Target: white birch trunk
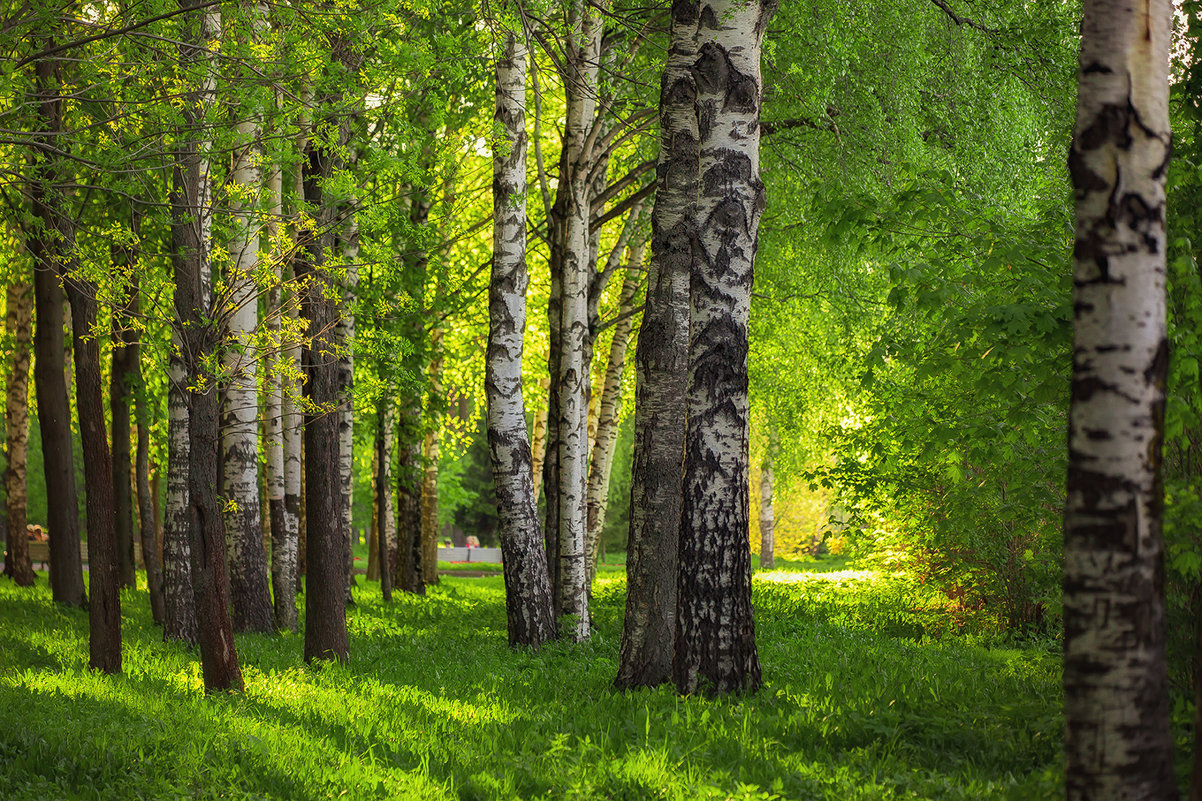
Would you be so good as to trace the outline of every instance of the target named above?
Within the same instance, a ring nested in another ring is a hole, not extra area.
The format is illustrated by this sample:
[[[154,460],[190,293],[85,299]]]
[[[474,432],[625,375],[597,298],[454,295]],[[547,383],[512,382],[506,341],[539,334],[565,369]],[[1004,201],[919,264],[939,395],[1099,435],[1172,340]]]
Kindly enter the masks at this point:
[[[646,239],[640,237],[630,246],[628,266],[619,297],[618,320],[615,324],[608,360],[599,398],[597,427],[591,459],[587,501],[588,523],[587,549],[590,586],[595,577],[602,531],[604,526],[609,492],[609,482],[618,431],[618,414],[621,404],[623,377],[625,373],[627,350],[633,328],[635,300],[643,274],[642,263]]]
[[[570,170],[564,240],[563,304],[561,313],[562,355],[559,367],[559,577],[561,585],[559,616],[571,618],[570,634],[577,642],[588,638],[590,631],[585,543],[588,457],[588,376],[584,347],[588,333],[588,304],[590,248],[590,197],[587,165],[592,158],[586,151],[588,130],[594,115],[603,21],[600,7],[581,2],[574,7],[573,34],[582,45],[573,49],[572,91],[578,93],[576,102],[570,103],[565,128],[565,163],[581,167]]]
[[[230,256],[228,337],[223,352],[223,367],[228,383],[222,408],[222,491],[225,502],[225,523],[231,547],[229,578],[235,631],[273,632],[275,627],[269,591],[265,553],[263,547],[258,472],[258,356],[254,340],[258,319],[258,289],[255,277],[259,247],[258,194],[262,177],[256,146],[259,134],[258,110],[244,105],[236,111],[242,118],[236,123],[237,143],[234,154],[229,201],[231,220]],[[255,6],[252,23],[256,28],[264,10]]]
[[[760,557],[760,568],[771,570],[774,566],[774,527],[775,521],[774,498],[775,485],[774,464],[777,437],[774,429],[769,436],[769,441],[761,462],[760,491],[759,525],[761,538]]]
[[[1082,31],[1077,119],[1069,163],[1077,198],[1076,242],[1074,252],[1074,344],[1065,535],[1064,608],[1064,679],[1066,724],[1067,796],[1070,801],[1175,798],[1177,793],[1172,761],[1165,655],[1164,574],[1161,528],[1162,489],[1160,474],[1168,349],[1165,316],[1165,178],[1170,152],[1168,70],[1171,6],[1168,0],[1087,0]]]
[[[341,512],[344,529],[347,533],[347,601],[352,603],[351,588],[355,585],[354,572],[352,502],[353,488],[354,394],[354,371],[355,307],[358,288],[360,239],[354,211],[350,211],[343,234],[342,247],[342,258],[346,273],[342,302],[335,332],[339,350],[338,364],[340,401],[338,409],[339,471],[341,482]]]
[[[675,648],[672,676],[680,693],[756,690],[761,680],[752,616],[749,523],[748,333],[753,265],[765,195],[759,172],[760,59],[763,35],[775,4],[772,0],[748,3],[737,0],[720,0],[703,5],[699,19],[698,57],[692,69],[697,92],[700,188],[696,216],[701,258],[694,261],[690,292],[689,369]]]
[[[494,154],[494,254],[489,291],[490,328],[485,385],[488,409],[488,437],[498,502],[505,582],[509,643],[537,648],[555,635],[546,559],[533,488],[531,451],[527,434],[522,387],[523,337],[526,319],[526,293],[529,281],[525,260],[526,242],[526,169],[525,86],[527,53],[518,34],[507,30],[496,70],[496,119],[505,132],[505,142]]]
[[[164,521],[164,587],[166,614],[163,638],[181,640],[191,645],[198,642],[199,634],[193,583],[190,522],[190,426],[187,393],[187,370],[182,357],[183,340],[178,332],[182,323],[177,317],[173,340],[173,350],[168,367],[168,467]],[[197,216],[198,236],[197,251],[184,257],[198,259],[199,301],[206,310],[211,306],[212,278],[211,258],[212,236],[212,186],[209,157],[212,146],[199,132],[204,131],[207,117],[216,100],[216,61],[214,56],[198,48],[195,56],[181,57],[190,64],[193,58],[205,66],[205,74],[194,96],[199,107],[188,120],[200,129],[194,134],[199,163],[195,208],[190,211]],[[221,35],[221,18],[219,9],[212,8],[199,12],[201,19],[195,42],[213,42]]]

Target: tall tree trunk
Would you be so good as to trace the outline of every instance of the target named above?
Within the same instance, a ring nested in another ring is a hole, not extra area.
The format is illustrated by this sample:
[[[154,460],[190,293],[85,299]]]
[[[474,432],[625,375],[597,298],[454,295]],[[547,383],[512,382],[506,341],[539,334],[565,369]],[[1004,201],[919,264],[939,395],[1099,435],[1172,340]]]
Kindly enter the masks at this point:
[[[78,411],[85,470],[86,514],[89,550],[89,593],[90,667],[108,673],[120,673],[122,660],[121,647],[119,577],[115,538],[112,464],[104,422],[103,393],[99,341],[92,335],[97,313],[96,286],[78,277],[69,277],[65,283],[72,310],[72,323]]]
[[[499,512],[509,640],[511,646],[523,645],[538,648],[556,634],[543,538],[540,532],[522,390],[523,337],[526,321],[526,293],[529,281],[525,260],[526,242],[526,166],[525,87],[527,51],[514,31],[506,31],[496,67],[496,126],[504,131],[505,143],[494,152],[494,253],[489,291],[490,331],[487,351],[485,384],[488,412],[488,437]]]
[[[163,542],[163,573],[165,609],[164,640],[180,640],[190,645],[197,643],[198,635],[195,598],[191,575],[191,544],[188,519],[189,422],[186,384],[187,375],[182,358],[173,347],[168,366],[168,457]],[[178,280],[181,256],[177,254],[173,259]],[[174,343],[182,352],[183,340],[175,333]]]
[[[258,465],[258,359],[254,339],[258,323],[258,287],[255,275],[259,249],[257,192],[262,179],[256,148],[260,127],[254,120],[255,108],[243,106],[237,112],[243,117],[235,124],[236,138],[228,199],[231,222],[229,292],[229,336],[223,349],[223,365],[227,383],[221,410],[221,466],[222,492],[225,503],[224,521],[231,547],[229,573],[234,631],[271,632],[276,629],[269,588],[266,555],[263,547]],[[264,15],[255,5],[250,26],[257,30]]]
[[[598,404],[597,420],[590,466],[587,502],[587,528],[588,582],[590,587],[595,577],[608,499],[609,482],[618,430],[618,414],[621,404],[622,383],[629,340],[633,329],[635,300],[641,280],[645,238],[640,237],[630,245],[628,253],[629,261],[619,298],[619,306]]]
[[[442,378],[444,365],[442,349],[443,330],[437,324],[430,333],[429,340],[431,360],[428,371],[429,383],[427,394],[427,417],[422,448],[421,527],[423,582],[428,585],[439,583],[437,568],[438,522],[438,476],[440,452],[439,422],[442,414],[443,392]]]
[[[377,520],[376,559],[383,600],[389,603],[392,599],[392,555],[395,530],[395,520],[393,507],[392,472],[392,445],[394,437],[394,415],[390,398],[385,397],[380,403],[377,413],[376,452],[376,516]]]
[[[42,227],[27,244],[34,261],[34,289],[37,323],[34,337],[35,361],[34,368],[37,405],[42,444],[45,482],[47,486],[51,590],[55,602],[81,607],[87,604],[81,557],[70,404],[68,396],[69,374],[66,366],[67,352],[64,336],[64,293],[60,283],[69,263],[69,222],[60,210],[53,187],[59,172],[51,148],[38,156],[40,172],[29,185],[33,211]],[[37,100],[42,128],[50,135],[62,129],[62,103],[58,89],[58,63],[44,58],[35,65]]]
[[[132,382],[135,388],[135,409],[137,424],[135,469],[140,540],[153,619],[157,624],[163,625],[166,620],[162,560],[159,548],[154,496],[150,479],[150,427],[152,414],[141,365],[141,343],[135,336],[129,346],[129,362],[132,369]],[[132,280],[129,312],[135,318],[140,315],[140,289],[136,271]]]
[[[25,275],[17,275],[7,289],[6,331],[13,344],[12,360],[6,388],[6,447],[7,463],[4,475],[7,545],[5,556],[5,574],[11,577],[18,586],[28,587],[34,584],[35,578],[29,554],[26,534],[27,512],[26,462],[29,431],[28,408],[29,372],[31,356],[33,290]]]
[[[1167,69],[1172,6],[1165,0],[1122,3],[1111,0],[1086,0],[1082,31],[1077,118],[1069,164],[1078,202],[1074,256],[1074,352],[1069,424],[1069,452],[1064,544],[1064,688],[1066,721],[1067,799],[1175,799],[1164,642],[1165,638],[1161,458],[1168,350],[1165,317],[1165,175],[1170,152]]]
[[[402,591],[417,594],[425,594],[425,589],[421,535],[421,487],[422,483],[420,437],[416,432],[421,427],[420,407],[412,403],[399,409],[398,459],[397,480],[397,549],[396,584]]]
[[[270,533],[271,577],[275,626],[281,630],[295,630],[296,623],[295,586],[296,536],[289,536],[286,503],[286,454],[285,429],[290,421],[286,417],[289,400],[286,383],[291,375],[288,345],[282,338],[282,290],[284,254],[278,244],[283,207],[282,196],[283,169],[279,164],[273,164],[267,176],[266,224],[264,234],[268,243],[269,262],[272,272],[271,283],[267,295],[266,325],[272,355],[268,362],[265,411],[266,492]]]
[[[134,389],[132,382],[138,355],[131,347],[136,341],[136,335],[130,329],[129,305],[132,301],[130,288],[126,286],[124,307],[115,308],[112,317],[112,346],[109,400],[112,435],[112,456],[113,496],[115,519],[115,535],[120,583],[122,587],[133,588],[137,587],[133,532],[133,500],[131,476],[133,457],[131,445],[131,415],[130,402]],[[124,247],[114,247],[113,264],[121,270],[128,269],[129,255]],[[124,277],[115,277],[116,281],[125,281]]]
[[[699,190],[696,216],[701,258],[694,260],[690,289],[690,331],[686,437],[682,498],[677,613],[673,678],[680,693],[756,690],[761,681],[752,614],[749,533],[748,330],[754,259],[765,196],[759,173],[760,56],[763,36],[776,0],[747,3],[723,0],[706,6],[700,18],[698,58],[693,67],[699,128]]]
[[[770,427],[767,445],[761,462],[759,524],[761,537],[760,564],[761,569],[774,569],[774,526],[775,522],[774,499],[775,484],[774,469],[774,462],[779,440],[775,427]]]
[[[349,534],[345,529],[342,507],[337,406],[341,402],[335,330],[339,303],[330,296],[334,285],[325,260],[332,247],[335,203],[324,191],[324,184],[334,171],[337,149],[347,141],[344,129],[335,148],[312,141],[304,178],[305,201],[317,212],[316,229],[307,237],[308,262],[298,262],[298,278],[305,281],[304,308],[310,338],[306,348],[307,391],[312,410],[305,413],[304,451],[306,470],[307,570],[305,660],[349,661],[349,642],[346,623],[347,568],[346,557]],[[325,97],[321,102],[322,107],[333,108],[334,97]],[[349,49],[348,43],[335,42],[335,50]]]
[[[588,454],[587,418],[589,374],[585,351],[588,328],[588,294],[590,282],[590,197],[589,166],[592,162],[588,134],[596,108],[596,92],[603,27],[602,16],[603,7],[581,2],[573,5],[572,36],[580,42],[571,46],[568,71],[569,99],[564,131],[565,162],[570,166],[569,174],[560,178],[566,182],[564,237],[561,321],[561,354],[558,373],[558,549],[560,589],[556,614],[571,619],[571,624],[563,632],[582,642],[590,633],[585,543]]]
[[[192,85],[184,99],[184,125],[173,175],[172,230],[176,272],[175,307],[184,377],[183,394],[187,424],[187,477],[183,527],[187,533],[196,622],[205,692],[242,691],[243,682],[230,619],[225,530],[216,491],[218,485],[219,411],[214,365],[220,338],[214,319],[210,258],[212,200],[207,143],[197,138],[205,123],[203,115],[215,95],[215,70],[206,46],[220,35],[220,17],[217,11],[201,8],[198,0],[181,0],[181,9],[188,11],[187,29],[180,45],[180,62]]]
[[[670,680],[675,625],[677,568],[684,430],[689,323],[688,296],[693,257],[699,250],[695,202],[699,191],[698,156],[698,122],[694,107],[697,91],[691,68],[696,59],[699,4],[683,0],[672,5],[670,47],[661,82],[659,176],[652,216],[652,252],[645,303],[636,352],[636,392],[629,537],[627,553],[627,596],[616,686],[620,688],[653,687]]]
[[[346,545],[347,577],[347,603],[353,603],[351,588],[355,586],[353,546],[356,538],[353,532],[352,506],[353,486],[354,361],[353,352],[355,332],[355,309],[358,283],[359,235],[354,210],[346,210],[347,219],[342,237],[342,261],[346,272],[335,335],[338,346],[338,374],[340,403],[338,409],[339,453],[339,471],[341,482],[341,512],[344,528],[348,537]]]

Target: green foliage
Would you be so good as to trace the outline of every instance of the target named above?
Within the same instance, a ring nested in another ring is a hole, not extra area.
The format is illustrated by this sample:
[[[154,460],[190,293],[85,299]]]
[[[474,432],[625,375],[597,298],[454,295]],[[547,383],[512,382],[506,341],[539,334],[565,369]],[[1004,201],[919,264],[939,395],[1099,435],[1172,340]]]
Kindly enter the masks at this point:
[[[623,581],[604,572],[595,589],[597,632],[585,646],[555,643],[536,654],[507,648],[501,578],[445,579],[423,599],[400,595],[384,606],[374,585],[359,588],[350,615],[352,663],[304,669],[299,635],[238,635],[247,694],[205,699],[194,652],[162,641],[149,616],[144,592],[124,592],[125,674],[109,678],[86,670],[86,613],[54,606],[44,585],[29,593],[0,582],[0,731],[0,779],[10,799],[85,798],[513,798],[522,797],[726,799],[1057,798],[1061,793],[1058,661],[1038,649],[983,649],[948,624],[941,640],[918,636],[915,626],[934,622],[935,612],[907,612],[919,596],[911,586],[836,573],[769,573],[756,578],[757,627],[767,686],[756,696],[715,701],[679,697],[669,688],[623,695],[612,690],[623,601]],[[880,630],[871,624],[875,615],[889,616]]]

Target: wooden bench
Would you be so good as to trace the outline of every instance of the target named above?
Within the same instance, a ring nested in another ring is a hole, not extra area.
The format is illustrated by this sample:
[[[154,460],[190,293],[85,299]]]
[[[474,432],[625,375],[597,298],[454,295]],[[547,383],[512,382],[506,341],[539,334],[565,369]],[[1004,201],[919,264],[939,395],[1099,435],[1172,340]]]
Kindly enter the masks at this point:
[[[28,541],[28,549],[31,563],[36,565],[40,563],[43,569],[47,569],[50,558],[49,541]],[[80,545],[82,562],[87,563],[88,561],[87,541],[81,541]]]

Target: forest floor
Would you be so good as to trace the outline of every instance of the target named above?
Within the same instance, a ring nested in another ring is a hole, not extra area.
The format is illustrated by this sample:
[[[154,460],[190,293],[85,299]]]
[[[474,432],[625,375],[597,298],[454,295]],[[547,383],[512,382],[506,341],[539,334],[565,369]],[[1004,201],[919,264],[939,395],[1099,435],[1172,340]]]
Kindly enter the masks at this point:
[[[1059,657],[1048,644],[1007,645],[1003,637],[967,629],[920,586],[898,577],[829,563],[791,565],[755,576],[757,636],[765,684],[755,695],[717,700],[678,697],[671,688],[625,694],[612,689],[624,602],[622,567],[602,568],[594,594],[596,630],[587,644],[556,643],[536,654],[507,648],[502,577],[444,579],[423,598],[400,595],[385,606],[376,585],[361,580],[349,619],[352,659],[348,666],[304,667],[301,635],[238,635],[246,694],[204,699],[197,654],[179,645],[163,643],[143,590],[123,592],[124,674],[110,677],[87,671],[87,613],[53,605],[43,574],[32,592],[0,579],[0,796],[9,799],[255,798],[302,799],[518,798],[959,799],[1052,799],[1062,796]]]

